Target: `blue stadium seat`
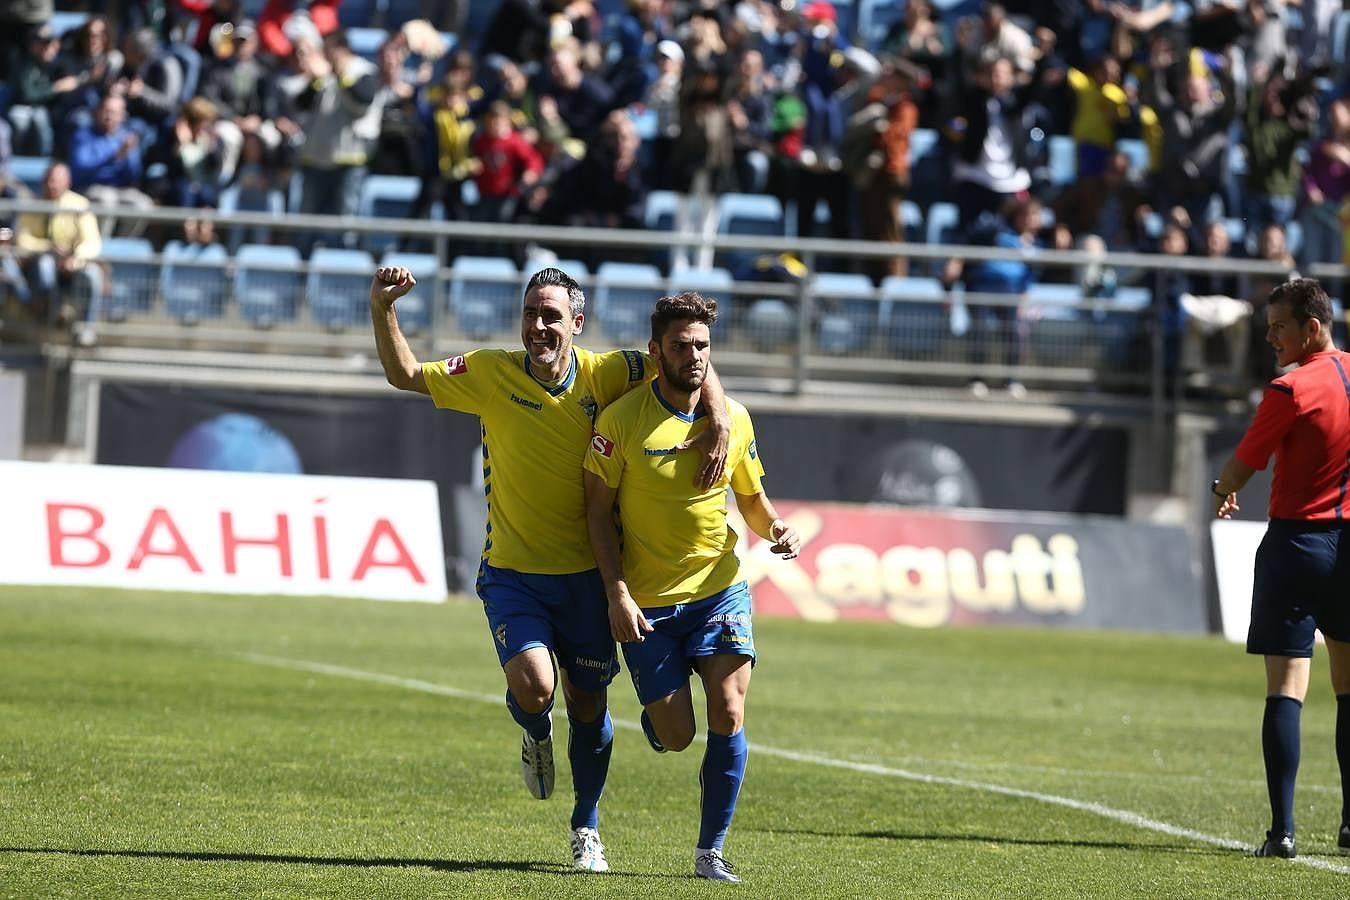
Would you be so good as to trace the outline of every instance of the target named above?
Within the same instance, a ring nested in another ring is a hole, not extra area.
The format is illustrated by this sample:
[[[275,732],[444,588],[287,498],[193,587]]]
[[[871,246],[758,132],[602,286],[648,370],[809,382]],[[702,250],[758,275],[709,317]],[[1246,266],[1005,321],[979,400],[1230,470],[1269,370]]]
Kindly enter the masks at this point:
[[[869,278],[859,274],[831,273],[817,273],[812,280],[812,291],[818,314],[816,325],[817,348],[823,352],[834,354],[854,353],[862,350],[879,330],[880,306],[875,300],[877,292]]]
[[[1151,161],[1150,152],[1148,146],[1144,141],[1135,139],[1121,139],[1116,142],[1116,150],[1125,154],[1129,159],[1129,171],[1132,178],[1142,178],[1147,175]]]
[[[1052,184],[1060,186],[1070,184],[1075,180],[1077,173],[1077,152],[1076,143],[1072,137],[1061,135],[1052,135],[1049,140],[1049,159],[1050,179]]]
[[[234,288],[236,307],[242,319],[260,328],[271,328],[279,322],[294,320],[304,275],[302,260],[298,250],[290,246],[245,244],[241,247],[235,257],[236,266]]]
[[[659,271],[655,266],[645,264],[605,262],[596,270],[595,307],[597,319],[602,329],[619,343],[644,347],[650,336],[650,316],[656,300],[661,296],[664,284]]]
[[[672,231],[674,227],[675,216],[678,203],[678,197],[673,191],[663,190],[653,190],[647,194],[644,204],[643,220],[645,229],[649,231]]]
[[[45,156],[12,156],[9,162],[10,176],[16,181],[24,185],[36,196],[40,197],[42,193],[42,186],[45,174],[53,159]]]
[[[893,352],[908,358],[937,356],[950,330],[950,314],[947,309],[945,291],[937,278],[891,276],[883,279],[880,288],[882,299],[880,317],[888,345]]]
[[[185,103],[197,94],[197,90],[202,67],[202,58],[194,48],[185,44],[175,42],[167,45],[165,49],[179,62],[183,76],[183,83],[180,95],[180,104]]]
[[[1147,312],[1153,304],[1153,291],[1147,287],[1120,287],[1104,308],[1092,313],[1098,335],[1103,347],[1106,363],[1116,367],[1124,367],[1134,363],[1135,351],[1145,332],[1144,326]]]
[[[934,204],[929,208],[925,227],[927,244],[950,244],[958,242],[959,219],[959,209],[955,204],[943,202]]]
[[[786,222],[781,201],[775,195],[728,193],[718,196],[718,233],[727,235],[782,236],[786,234]],[[734,270],[760,254],[754,251],[725,251],[717,255],[717,264]]]
[[[911,132],[908,154],[909,163],[911,167],[920,159],[936,148],[939,136],[937,131],[933,129],[917,128]]]
[[[736,313],[736,299],[732,290],[734,282],[731,272],[725,269],[715,267],[710,269],[688,268],[671,273],[667,283],[667,295],[673,295],[688,291],[695,291],[716,300],[718,305],[719,320],[722,324],[722,334],[726,334],[726,328],[732,324],[732,318]]]
[[[84,25],[90,17],[90,13],[58,10],[53,12],[48,22],[53,32],[59,37],[71,31]]]
[[[1300,257],[1303,246],[1303,231],[1302,224],[1296,220],[1292,220],[1286,226],[1286,242],[1289,253],[1296,258]]]
[[[1024,314],[1029,323],[1030,346],[1037,362],[1043,365],[1056,366],[1088,365],[1094,363],[1100,348],[1100,337],[1097,323],[1083,310],[1076,307],[1084,301],[1084,292],[1079,284],[1034,284],[1028,290]]]
[[[380,262],[380,266],[401,266],[409,269],[419,284],[418,288],[398,301],[397,308],[399,321],[403,332],[415,334],[430,328],[432,321],[432,299],[435,295],[436,283],[440,270],[439,258],[434,254],[409,253],[390,251],[385,253]]]
[[[187,244],[174,240],[165,245],[162,255],[160,290],[167,312],[184,324],[193,325],[209,318],[218,318],[222,315],[228,288],[226,269],[228,256],[225,248],[218,244],[205,245]]]
[[[158,272],[153,245],[147,239],[128,237],[103,238],[101,258],[109,267],[108,291],[103,306],[104,317],[110,321],[123,321],[130,312],[147,312],[152,304]]]
[[[415,176],[387,175],[367,175],[362,183],[358,205],[358,214],[362,219],[379,218],[410,218],[414,204],[421,190],[421,179]],[[397,236],[390,233],[367,232],[362,235],[363,246],[371,252],[377,254],[392,247],[397,241]]]
[[[796,343],[798,323],[792,304],[781,298],[761,298],[750,302],[745,318],[745,331],[752,345],[761,352],[781,350]]]
[[[451,268],[449,306],[461,329],[473,340],[484,340],[506,329],[519,318],[521,274],[511,259],[499,257],[461,256],[456,258]]]
[[[261,197],[251,193],[245,195],[237,184],[224,189],[219,196],[218,209],[223,215],[229,216],[237,212],[248,212],[267,213],[278,218],[285,215],[285,198],[280,190],[274,188]],[[237,251],[238,247],[246,241],[259,244],[271,243],[272,229],[261,226],[230,226],[226,236],[226,242],[231,252]]]
[[[1332,28],[1332,57],[1335,64],[1339,67],[1344,67],[1350,59],[1350,10],[1343,10],[1333,19]]]
[[[382,28],[360,27],[349,27],[346,31],[349,46],[353,53],[370,61],[375,61],[379,50],[390,37],[389,32]]]
[[[325,328],[334,331],[367,326],[369,319],[369,287],[375,267],[373,257],[364,251],[341,248],[329,248],[319,247],[312,252],[306,286],[310,315],[316,323]]]

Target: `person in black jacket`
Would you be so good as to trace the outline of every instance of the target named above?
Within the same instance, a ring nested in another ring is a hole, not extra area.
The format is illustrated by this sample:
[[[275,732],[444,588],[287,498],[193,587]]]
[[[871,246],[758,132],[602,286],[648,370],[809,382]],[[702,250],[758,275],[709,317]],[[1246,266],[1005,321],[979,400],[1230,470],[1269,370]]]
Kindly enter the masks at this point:
[[[945,138],[954,145],[953,175],[961,227],[966,230],[974,228],[980,218],[1001,209],[1008,201],[1027,192],[1031,186],[1031,177],[1024,164],[1026,153],[1026,134],[1021,125],[1022,101],[1015,89],[1015,74],[1012,61],[998,57],[982,62],[977,87],[967,94],[957,116],[949,121]]]

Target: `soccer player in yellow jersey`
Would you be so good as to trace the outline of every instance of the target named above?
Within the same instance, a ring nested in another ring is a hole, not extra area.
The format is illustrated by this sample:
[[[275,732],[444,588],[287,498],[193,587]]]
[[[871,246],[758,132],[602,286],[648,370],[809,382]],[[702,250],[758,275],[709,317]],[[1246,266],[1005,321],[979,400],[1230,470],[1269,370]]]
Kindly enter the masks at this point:
[[[707,427],[708,402],[699,394],[710,365],[710,328],[716,319],[716,301],[691,292],[660,299],[652,316],[650,352],[660,365],[656,381],[625,395],[600,413],[585,461],[586,511],[592,546],[606,589],[612,635],[620,642],[641,704],[643,729],[657,752],[685,750],[696,731],[689,676],[697,670],[707,699],[707,748],[701,770],[702,806],[700,830],[694,856],[696,876],[721,881],[741,881],[721,852],[745,771],[747,743],[743,726],[745,698],[755,657],[749,592],[734,552],[738,537],[727,521],[726,487],[730,486],[747,525],[786,559],[797,555],[801,538],[776,513],[761,487],[763,472],[749,415],[741,404],[726,399],[732,425],[724,476],[709,487],[691,488],[696,461],[677,450]]]
[[[417,284],[405,267],[377,269],[371,288],[372,317],[377,347],[386,376],[394,387],[431,395],[437,406],[479,415],[483,437],[484,487],[488,502],[487,539],[477,585],[508,687],[506,701],[513,718],[522,728],[522,776],[533,797],[547,799],[554,785],[551,713],[555,690],[555,654],[570,725],[568,748],[575,793],[571,841],[574,863],[586,871],[608,871],[608,863],[597,831],[599,802],[609,766],[613,732],[605,690],[619,669],[602,586],[587,537],[580,468],[597,411],[652,377],[654,365],[646,355],[632,350],[598,354],[573,346],[573,337],[583,329],[585,297],[576,281],[555,267],[541,270],[528,281],[522,303],[522,350],[485,349],[419,364],[399,329],[394,303]],[[707,484],[721,476],[729,424],[724,414],[712,438],[700,442],[708,453],[681,453]],[[724,403],[719,385],[712,386],[709,403]]]

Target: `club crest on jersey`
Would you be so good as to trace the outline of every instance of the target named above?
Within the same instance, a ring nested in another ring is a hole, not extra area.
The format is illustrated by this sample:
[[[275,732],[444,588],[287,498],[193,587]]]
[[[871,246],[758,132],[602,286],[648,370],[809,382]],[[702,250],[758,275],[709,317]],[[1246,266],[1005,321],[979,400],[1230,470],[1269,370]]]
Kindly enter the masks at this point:
[[[752,441],[749,446],[748,450],[748,454],[751,459],[757,459],[757,441]]]
[[[592,395],[587,394],[578,401],[583,411],[593,423],[598,412],[598,403]]]
[[[591,449],[604,458],[611,458],[614,448],[614,443],[597,432],[593,434],[591,441]]]
[[[445,359],[445,367],[448,375],[457,375],[462,374],[468,371],[467,361],[463,355],[459,355]]]

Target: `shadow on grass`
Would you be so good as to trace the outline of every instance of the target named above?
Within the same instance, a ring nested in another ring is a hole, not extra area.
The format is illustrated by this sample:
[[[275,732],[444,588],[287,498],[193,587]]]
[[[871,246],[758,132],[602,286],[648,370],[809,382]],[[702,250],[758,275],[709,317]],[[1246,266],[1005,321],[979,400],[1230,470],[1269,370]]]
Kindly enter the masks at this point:
[[[343,857],[278,854],[127,849],[29,847],[0,846],[0,853],[49,854],[84,857],[136,858],[196,862],[233,862],[352,867],[363,868],[410,868],[421,867],[444,872],[476,872],[499,871],[561,875],[583,875],[597,877],[567,864],[524,860],[464,860],[387,857]],[[662,877],[656,873],[626,872],[609,872],[607,876],[630,877]]]
[[[1192,855],[1232,855],[1234,850],[1204,845],[1160,843],[1155,842],[1105,841],[1053,838],[1031,838],[1000,835],[931,833],[907,833],[893,830],[843,831],[831,832],[812,830],[770,829],[748,829],[765,833],[795,835],[825,838],[844,838],[923,842],[962,842],[1026,846],[1088,848],[1114,850],[1147,850]]]

